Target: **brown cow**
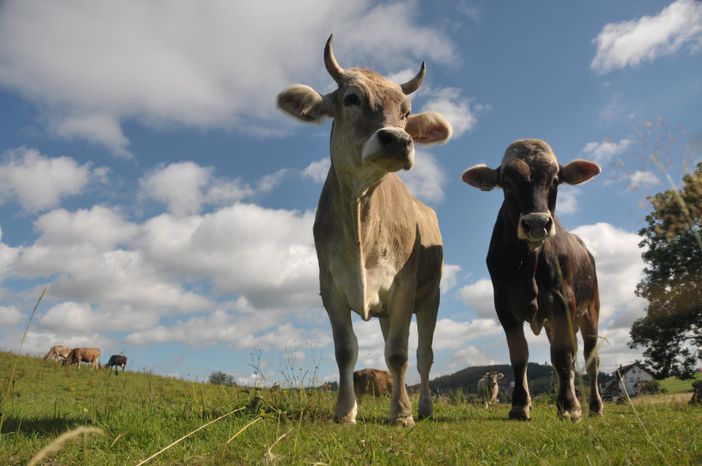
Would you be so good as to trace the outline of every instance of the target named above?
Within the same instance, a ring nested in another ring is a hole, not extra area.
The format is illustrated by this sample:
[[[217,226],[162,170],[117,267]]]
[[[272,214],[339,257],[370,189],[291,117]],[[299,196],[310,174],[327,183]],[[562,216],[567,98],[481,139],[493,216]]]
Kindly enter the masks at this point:
[[[301,121],[316,122],[326,117],[333,118],[330,141],[331,166],[323,188],[316,213],[314,235],[319,265],[321,297],[330,319],[340,377],[335,419],[341,422],[355,423],[357,407],[353,386],[353,372],[358,352],[357,339],[353,330],[350,310],[356,312],[365,320],[378,316],[385,341],[385,359],[395,381],[391,404],[391,422],[407,426],[414,424],[405,384],[408,355],[408,337],[412,314],[416,313],[418,332],[417,364],[421,380],[419,417],[431,416],[432,410],[428,381],[433,358],[432,342],[439,302],[439,286],[443,261],[442,241],[435,212],[413,197],[406,186],[394,172],[414,165],[414,143],[432,143],[448,141],[452,128],[440,114],[433,112],[411,115],[409,95],[421,85],[425,74],[425,67],[407,83],[398,85],[370,70],[362,68],[342,69],[333,55],[330,36],[325,48],[325,66],[339,87],[324,97],[308,86],[297,84],[290,86],[278,95],[278,107]]]
[[[73,348],[63,362],[63,366],[77,364],[80,369],[80,362],[90,363],[93,368],[97,368],[101,366],[99,360],[101,353],[100,348],[81,348]]]
[[[71,350],[67,347],[62,345],[55,345],[50,348],[49,352],[45,355],[43,359],[48,359],[56,361],[63,360],[68,356]]]
[[[378,397],[392,393],[393,383],[392,374],[388,371],[368,368],[357,371],[353,373],[354,391],[357,398],[361,397],[368,394]]]
[[[498,381],[504,377],[504,374],[497,372],[487,372],[478,382],[477,387],[477,391],[480,399],[486,407],[497,402],[497,398],[499,391]]]
[[[106,368],[110,368],[115,367],[115,374],[117,374],[118,367],[122,367],[123,373],[127,364],[127,357],[123,355],[112,355],[105,366]]]
[[[598,385],[599,359],[596,346],[598,338],[599,296],[594,259],[580,238],[566,231],[555,215],[558,184],[579,184],[599,174],[601,168],[593,162],[578,160],[560,166],[550,146],[544,140],[526,139],[513,142],[507,149],[499,168],[493,169],[481,164],[466,170],[462,177],[466,183],[484,190],[500,186],[504,192],[504,200],[495,223],[487,259],[487,263],[493,285],[495,306],[500,321],[506,334],[515,381],[510,418],[528,419],[531,402],[526,375],[528,348],[523,327],[525,321],[530,322],[532,330],[537,336],[545,324],[551,347],[551,360],[559,379],[557,411],[561,417],[577,420],[583,416],[575,391],[573,362],[577,349],[576,332],[581,330],[591,390],[589,407],[592,414],[601,414],[603,407]]]

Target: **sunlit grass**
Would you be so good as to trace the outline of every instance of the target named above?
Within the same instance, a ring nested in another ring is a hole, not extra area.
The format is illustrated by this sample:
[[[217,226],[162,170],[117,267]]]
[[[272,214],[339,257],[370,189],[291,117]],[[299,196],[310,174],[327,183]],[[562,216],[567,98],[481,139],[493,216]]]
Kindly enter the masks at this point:
[[[428,464],[663,464],[699,464],[702,459],[702,408],[688,406],[686,402],[637,405],[639,415],[651,437],[647,440],[630,406],[606,404],[604,418],[587,417],[580,423],[559,421],[554,404],[536,401],[530,422],[506,421],[509,407],[503,404],[489,409],[457,399],[439,397],[435,402],[435,418],[408,430],[389,425],[389,399],[364,398],[359,405],[358,426],[335,425],[330,419],[336,393],[328,391],[249,389],[198,383],[127,371],[117,376],[106,370],[80,370],[62,368],[54,362],[0,353],[0,384],[6,384],[10,367],[18,360],[14,399],[5,401],[1,410],[8,416],[0,441],[0,464],[24,464],[61,434],[80,426],[98,427],[106,433],[67,443],[49,459],[57,464],[90,464],[109,465],[136,464],[163,450],[146,464]]]

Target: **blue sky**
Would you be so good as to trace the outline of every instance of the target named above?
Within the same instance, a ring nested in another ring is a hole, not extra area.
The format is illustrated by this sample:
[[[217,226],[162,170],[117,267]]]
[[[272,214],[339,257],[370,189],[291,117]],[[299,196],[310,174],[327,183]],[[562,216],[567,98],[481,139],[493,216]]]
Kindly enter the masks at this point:
[[[702,3],[690,1],[554,2],[430,2],[320,1],[281,2],[155,1],[140,2],[6,0],[0,6],[0,349],[16,350],[33,303],[45,285],[50,288],[30,328],[23,351],[38,354],[55,344],[101,346],[104,355],[125,351],[135,368],[202,379],[215,369],[231,373],[243,383],[285,381],[291,370],[316,371],[318,380],[336,380],[329,324],[318,297],[316,258],[312,238],[314,209],[328,165],[329,120],[319,125],[300,125],[275,109],[275,95],[290,83],[305,83],[324,93],[333,87],[321,61],[325,39],[334,32],[336,56],[343,66],[368,66],[400,82],[415,74],[422,60],[428,64],[427,80],[413,99],[413,111],[440,110],[454,126],[454,138],[444,146],[419,149],[415,168],[402,175],[414,193],[437,211],[444,239],[446,268],[435,345],[434,377],[471,365],[508,362],[505,338],[496,320],[484,257],[502,193],[476,191],[459,181],[463,169],[480,162],[496,166],[509,142],[526,136],[547,139],[562,162],[584,157],[601,163],[604,173],[586,185],[560,191],[557,212],[565,225],[582,236],[596,257],[602,297],[602,365],[607,371],[641,356],[626,347],[631,321],[642,315],[646,303],[633,294],[643,268],[636,234],[649,208],[644,197],[669,187],[664,172],[650,158],[656,155],[674,181],[700,157],[702,142]],[[355,321],[360,347],[358,367],[384,367],[379,324]],[[530,336],[532,361],[548,362],[546,338]],[[417,380],[412,354],[409,381]]]

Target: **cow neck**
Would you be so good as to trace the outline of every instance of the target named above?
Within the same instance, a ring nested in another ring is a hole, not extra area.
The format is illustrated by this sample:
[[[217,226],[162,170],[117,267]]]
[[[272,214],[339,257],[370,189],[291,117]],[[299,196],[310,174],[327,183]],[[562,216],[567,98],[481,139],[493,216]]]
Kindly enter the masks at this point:
[[[533,251],[521,240],[517,237],[517,227],[511,219],[507,211],[507,208],[503,202],[500,212],[500,221],[502,228],[503,247],[508,256],[508,262],[510,267],[515,273],[522,285],[523,290],[527,293],[528,310],[532,318],[536,315],[538,308],[537,295],[538,297],[538,285],[536,279],[536,274],[537,268],[543,248],[542,246]]]
[[[362,318],[367,321],[370,317],[367,301],[367,291],[365,255],[364,249],[367,245],[372,244],[374,235],[373,226],[369,220],[375,215],[383,215],[383,213],[374,211],[373,197],[377,189],[385,179],[386,175],[376,178],[343,176],[344,174],[335,169],[333,162],[332,164],[335,179],[334,188],[338,192],[333,197],[337,203],[337,214],[334,219],[339,225],[339,229],[344,232],[344,236],[349,235],[348,239],[353,243],[355,265],[359,273],[358,277],[363,304],[363,309],[359,310]]]

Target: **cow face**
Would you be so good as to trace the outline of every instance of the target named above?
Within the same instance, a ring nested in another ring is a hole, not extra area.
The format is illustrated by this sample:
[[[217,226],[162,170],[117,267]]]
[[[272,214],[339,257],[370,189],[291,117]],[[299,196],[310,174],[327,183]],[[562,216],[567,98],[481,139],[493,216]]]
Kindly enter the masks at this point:
[[[338,85],[336,90],[323,96],[307,85],[294,84],[278,95],[278,107],[300,121],[317,122],[327,116],[334,119],[331,137],[331,156],[334,167],[338,174],[375,181],[388,173],[413,167],[415,154],[414,143],[426,144],[447,142],[451,135],[451,125],[437,112],[427,112],[412,116],[409,95],[421,85],[425,74],[424,63],[418,74],[408,82],[399,85],[368,69],[358,68],[343,69],[336,61],[333,54],[330,36],[325,48],[325,66]]]
[[[497,186],[503,188],[506,212],[516,229],[517,237],[527,243],[531,251],[541,246],[546,239],[556,234],[554,217],[558,187],[562,183],[576,185],[588,180],[600,173],[600,167],[595,163],[583,160],[575,160],[564,166],[559,164],[551,147],[544,141],[537,139],[526,139],[514,142],[507,148],[500,167],[492,169],[484,165],[477,165],[465,171],[462,176],[463,181],[482,190],[490,190]]]
[[[487,382],[489,388],[492,389],[498,385],[498,381],[501,380],[504,376],[502,373],[498,372],[487,372],[484,376],[484,378]]]

